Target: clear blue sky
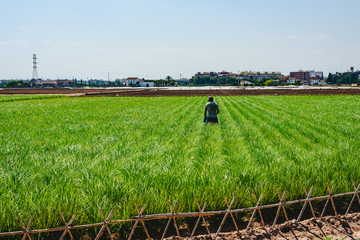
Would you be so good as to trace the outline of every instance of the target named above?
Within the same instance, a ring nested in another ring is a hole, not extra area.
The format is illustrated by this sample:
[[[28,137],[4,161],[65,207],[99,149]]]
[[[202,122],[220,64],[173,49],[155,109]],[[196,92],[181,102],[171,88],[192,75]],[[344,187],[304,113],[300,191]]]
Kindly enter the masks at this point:
[[[218,71],[225,70],[234,72],[246,70],[287,72],[302,69],[313,69],[326,72],[346,71],[351,65],[360,70],[360,0],[126,0],[85,0],[0,0],[0,79],[32,78],[32,54],[36,52],[38,59],[38,76],[44,78],[91,78],[106,79],[109,71],[111,79],[135,76],[151,79],[163,78],[168,75],[178,79],[180,74],[185,77],[191,77],[196,71]]]

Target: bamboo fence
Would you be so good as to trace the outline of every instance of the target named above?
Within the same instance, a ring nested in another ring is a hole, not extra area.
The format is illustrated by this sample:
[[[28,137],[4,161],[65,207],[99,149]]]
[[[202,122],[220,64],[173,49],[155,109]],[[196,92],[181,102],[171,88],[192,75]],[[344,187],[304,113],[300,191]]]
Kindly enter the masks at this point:
[[[64,239],[67,233],[72,240],[74,238],[70,230],[95,227],[101,227],[95,239],[96,240],[100,239],[106,228],[109,238],[113,240],[113,236],[108,225],[132,222],[134,222],[134,225],[127,240],[131,240],[135,232],[137,226],[140,221],[148,239],[152,239],[145,225],[146,221],[165,219],[169,219],[163,233],[161,239],[165,238],[168,229],[172,221],[176,231],[177,237],[181,239],[179,229],[176,220],[178,218],[197,217],[196,223],[190,235],[190,239],[194,238],[198,225],[202,221],[206,229],[208,236],[212,239],[212,235],[208,227],[205,216],[219,215],[224,214],[223,218],[215,234],[216,238],[219,234],[229,214],[236,229],[239,233],[239,229],[233,214],[243,212],[253,212],[245,230],[249,229],[257,211],[261,221],[262,228],[266,228],[261,211],[262,209],[277,208],[276,214],[273,223],[271,227],[275,227],[281,211],[283,211],[287,225],[291,228],[294,221],[295,223],[300,222],[307,205],[309,205],[314,221],[322,220],[325,213],[326,209],[330,201],[336,218],[339,218],[333,198],[352,195],[353,196],[346,210],[345,217],[349,212],[351,207],[356,198],[360,206],[360,184],[356,187],[355,182],[351,181],[355,191],[345,193],[333,194],[334,187],[330,188],[328,184],[326,184],[328,195],[316,197],[311,197],[314,188],[311,188],[309,192],[304,188],[306,198],[284,202],[286,191],[281,195],[277,192],[280,203],[264,205],[260,205],[263,194],[258,199],[253,195],[255,206],[246,208],[232,209],[235,200],[234,196],[230,202],[224,197],[225,202],[227,206],[226,210],[214,211],[204,211],[207,205],[205,202],[202,208],[197,200],[195,200],[199,210],[198,212],[176,212],[177,200],[173,205],[168,201],[170,213],[146,215],[142,215],[147,205],[143,205],[141,209],[135,204],[138,215],[130,219],[109,221],[115,211],[111,211],[105,219],[104,215],[98,206],[98,210],[104,222],[72,226],[72,223],[75,218],[75,213],[67,223],[62,212],[59,213],[64,223],[64,226],[52,228],[33,230],[29,229],[34,218],[30,217],[28,224],[26,226],[20,218],[19,221],[22,231],[17,231],[0,233],[0,237],[19,235],[23,235],[23,239],[31,239],[31,234],[48,233],[58,231],[64,231],[59,240]],[[296,220],[290,221],[286,212],[285,206],[291,205],[303,203],[302,208]],[[316,216],[313,208],[311,202],[326,199],[326,201],[320,216]]]

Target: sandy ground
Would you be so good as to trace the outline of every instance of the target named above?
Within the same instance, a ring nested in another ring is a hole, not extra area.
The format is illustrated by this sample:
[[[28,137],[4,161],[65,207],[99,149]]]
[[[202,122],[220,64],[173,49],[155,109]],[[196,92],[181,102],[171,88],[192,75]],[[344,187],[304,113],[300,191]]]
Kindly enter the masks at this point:
[[[267,225],[265,230],[259,223],[255,223],[254,226],[247,231],[244,229],[237,232],[226,232],[220,233],[216,238],[216,234],[211,234],[211,238],[207,235],[198,235],[193,239],[227,239],[225,240],[232,239],[252,240],[263,239],[289,239],[293,240],[297,239],[301,240],[310,239],[360,239],[360,213],[353,213],[346,216],[340,216],[338,220],[332,216],[324,217],[323,220],[317,219],[318,220],[311,219],[295,223],[295,219],[291,223],[291,229],[287,223],[277,225],[273,228]],[[198,229],[203,231],[204,226],[199,226]],[[179,239],[175,236],[174,236],[166,239]],[[187,236],[185,239],[190,239]],[[227,223],[231,224],[232,222]]]

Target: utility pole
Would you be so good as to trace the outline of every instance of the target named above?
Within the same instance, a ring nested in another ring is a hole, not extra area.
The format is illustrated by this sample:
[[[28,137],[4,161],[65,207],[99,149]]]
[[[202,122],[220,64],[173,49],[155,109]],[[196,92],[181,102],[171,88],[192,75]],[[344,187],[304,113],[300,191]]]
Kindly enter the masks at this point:
[[[37,70],[37,59],[36,54],[33,54],[33,73],[32,80],[36,80],[38,79]]]
[[[108,85],[110,86],[111,85],[110,82],[110,73],[108,71]]]
[[[31,82],[30,80],[30,85],[31,87],[36,85],[37,83],[38,78],[37,71],[37,61],[36,54],[33,54],[33,74]]]

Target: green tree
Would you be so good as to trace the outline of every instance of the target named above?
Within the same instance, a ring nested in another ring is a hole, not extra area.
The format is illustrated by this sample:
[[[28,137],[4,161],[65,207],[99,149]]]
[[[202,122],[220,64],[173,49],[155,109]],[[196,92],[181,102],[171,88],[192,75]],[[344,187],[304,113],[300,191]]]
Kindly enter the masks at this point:
[[[266,85],[264,86],[268,86],[271,85],[272,81],[273,80],[268,80],[264,83]]]
[[[17,88],[30,87],[30,83],[21,81],[11,81],[6,83],[6,87],[13,88]]]
[[[326,81],[328,83],[333,84],[334,83],[333,80],[334,82],[333,77],[334,79],[333,75],[334,74],[329,73],[328,77]]]

